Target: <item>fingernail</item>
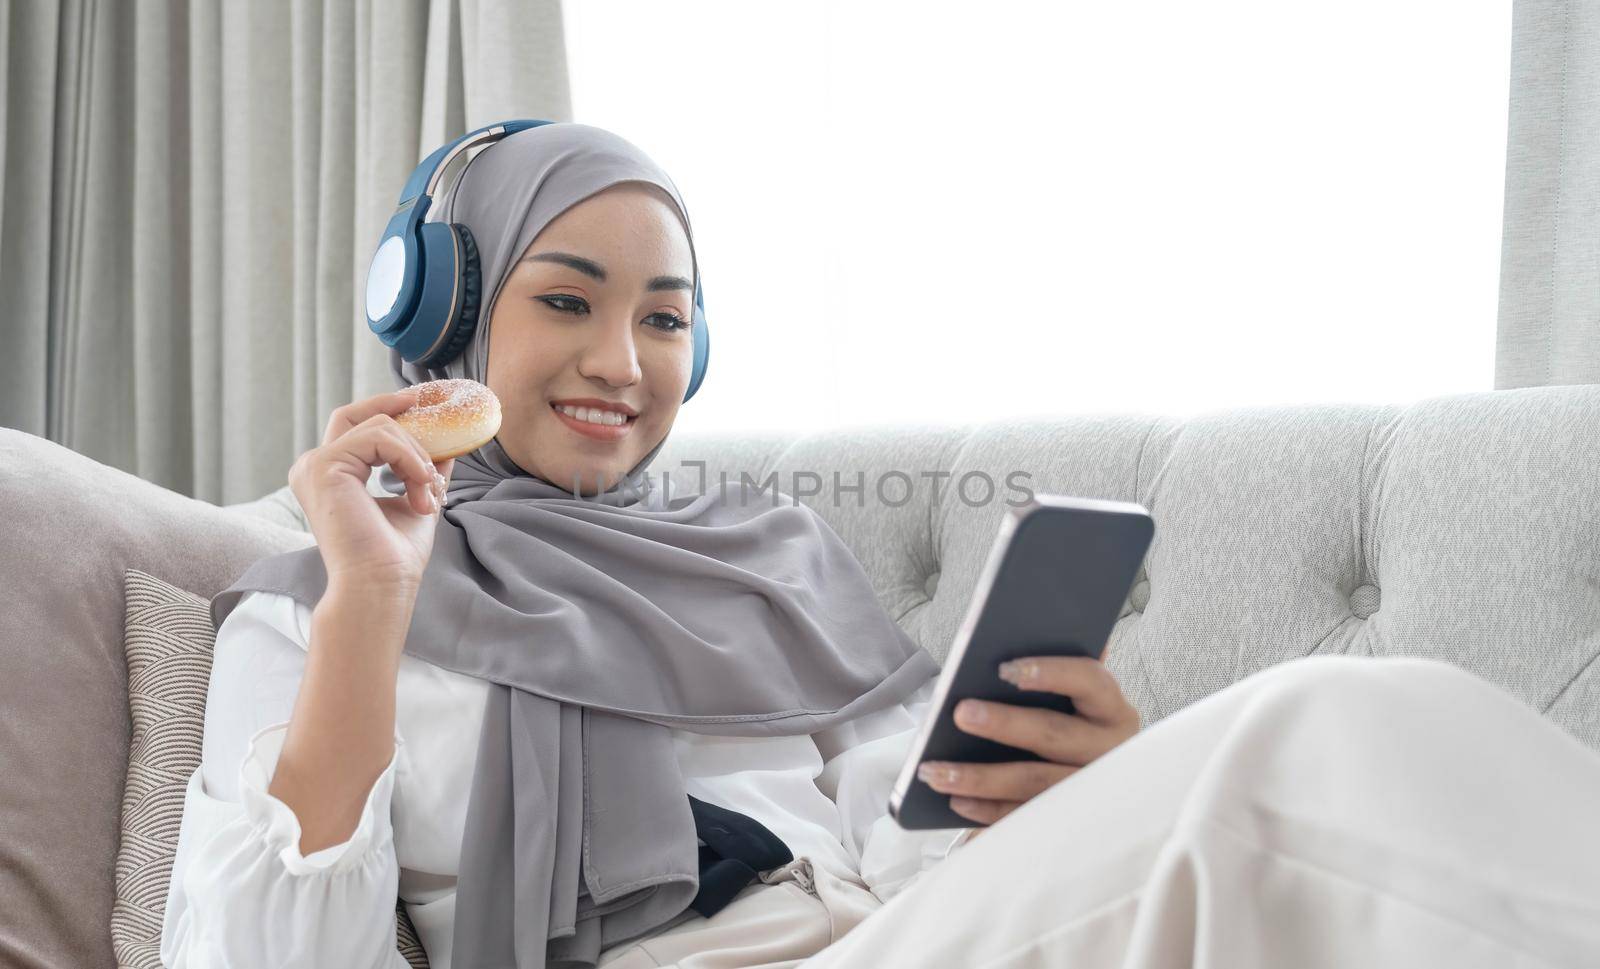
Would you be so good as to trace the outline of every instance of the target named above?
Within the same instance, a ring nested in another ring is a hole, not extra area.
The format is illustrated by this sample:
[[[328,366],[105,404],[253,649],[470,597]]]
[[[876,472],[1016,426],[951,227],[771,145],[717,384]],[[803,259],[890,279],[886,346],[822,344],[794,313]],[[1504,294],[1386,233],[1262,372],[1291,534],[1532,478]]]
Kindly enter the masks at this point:
[[[927,783],[954,783],[957,778],[957,772],[954,767],[935,762],[925,762],[920,764],[917,771],[919,779]]]
[[[1015,661],[1008,661],[1001,664],[998,669],[998,673],[999,677],[1013,684],[1019,683],[1022,676],[1022,672],[1020,664]]]
[[[983,724],[987,718],[987,710],[984,704],[978,701],[967,700],[959,704],[957,710],[957,716],[966,723],[973,724]]]

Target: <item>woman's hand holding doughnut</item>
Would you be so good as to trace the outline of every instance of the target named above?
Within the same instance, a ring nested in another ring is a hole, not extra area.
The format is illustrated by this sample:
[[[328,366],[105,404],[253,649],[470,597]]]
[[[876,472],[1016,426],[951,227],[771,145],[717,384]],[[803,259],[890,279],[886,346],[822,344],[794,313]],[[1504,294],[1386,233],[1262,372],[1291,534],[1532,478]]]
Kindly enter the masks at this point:
[[[310,656],[268,793],[287,805],[299,822],[298,849],[303,856],[349,840],[357,828],[367,791],[393,756],[398,668],[441,516],[440,505],[455,456],[482,444],[499,429],[498,400],[490,414],[474,381],[433,381],[399,392],[381,394],[334,409],[320,445],[300,455],[289,471],[289,482],[306,515],[328,575],[328,587],[311,616]],[[405,485],[405,494],[377,496],[367,490],[373,467],[386,464]]]
[[[455,458],[436,462],[423,447],[395,418],[418,403],[417,386],[349,403],[332,411],[321,445],[301,454],[289,471],[288,480],[317,540],[331,586],[336,579],[350,579],[359,583],[389,583],[413,590],[419,583],[431,552],[440,507]],[[406,483],[406,495],[378,498],[366,489],[373,468],[385,464]]]

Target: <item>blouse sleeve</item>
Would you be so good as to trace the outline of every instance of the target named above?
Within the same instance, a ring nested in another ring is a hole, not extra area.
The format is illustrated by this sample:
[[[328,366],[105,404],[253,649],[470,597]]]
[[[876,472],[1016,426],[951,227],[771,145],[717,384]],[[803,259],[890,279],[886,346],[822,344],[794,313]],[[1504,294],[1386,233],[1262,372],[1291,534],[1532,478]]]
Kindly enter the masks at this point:
[[[403,741],[396,730],[394,753],[370,790],[354,833],[345,842],[302,855],[300,822],[288,806],[268,792],[304,667],[310,610],[284,594],[247,593],[218,631],[208,692],[201,765],[189,778],[163,923],[160,958],[167,969],[249,969],[313,963],[379,969],[403,969],[409,965],[396,947],[395,903],[399,872],[393,845],[390,810],[397,761],[403,754]]]
[[[889,795],[929,705],[933,679],[902,703],[814,734],[825,765],[816,783],[837,805],[843,842],[868,888],[884,903],[910,886],[918,876],[964,844],[973,828],[906,830],[888,814]]]

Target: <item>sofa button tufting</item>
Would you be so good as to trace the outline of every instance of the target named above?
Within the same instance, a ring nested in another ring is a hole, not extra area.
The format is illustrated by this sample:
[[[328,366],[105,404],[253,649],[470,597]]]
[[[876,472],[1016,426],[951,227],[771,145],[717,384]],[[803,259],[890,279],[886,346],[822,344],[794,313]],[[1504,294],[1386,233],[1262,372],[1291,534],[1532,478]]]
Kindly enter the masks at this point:
[[[1358,618],[1365,619],[1378,610],[1381,596],[1378,588],[1371,584],[1362,584],[1354,589],[1350,596],[1350,607],[1353,614]]]
[[[1148,602],[1150,594],[1150,584],[1148,579],[1141,579],[1132,587],[1129,597],[1129,603],[1134,611],[1143,612]]]
[[[928,575],[924,580],[923,587],[925,595],[928,599],[932,599],[936,592],[940,576],[940,571],[936,570]]]

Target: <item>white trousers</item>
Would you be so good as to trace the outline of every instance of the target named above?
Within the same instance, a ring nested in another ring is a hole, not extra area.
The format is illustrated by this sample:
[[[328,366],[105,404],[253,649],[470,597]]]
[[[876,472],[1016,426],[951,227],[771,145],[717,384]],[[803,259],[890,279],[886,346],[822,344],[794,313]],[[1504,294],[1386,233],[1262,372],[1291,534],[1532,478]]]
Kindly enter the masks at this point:
[[[1514,697],[1460,668],[1426,659],[1310,657],[1264,670],[1166,718],[1001,820],[882,907],[857,886],[805,869],[800,880],[753,885],[711,919],[695,918],[604,961],[612,969],[677,965],[686,969],[875,969],[1072,967],[1243,969],[1254,967],[1600,967],[1600,756]]]

